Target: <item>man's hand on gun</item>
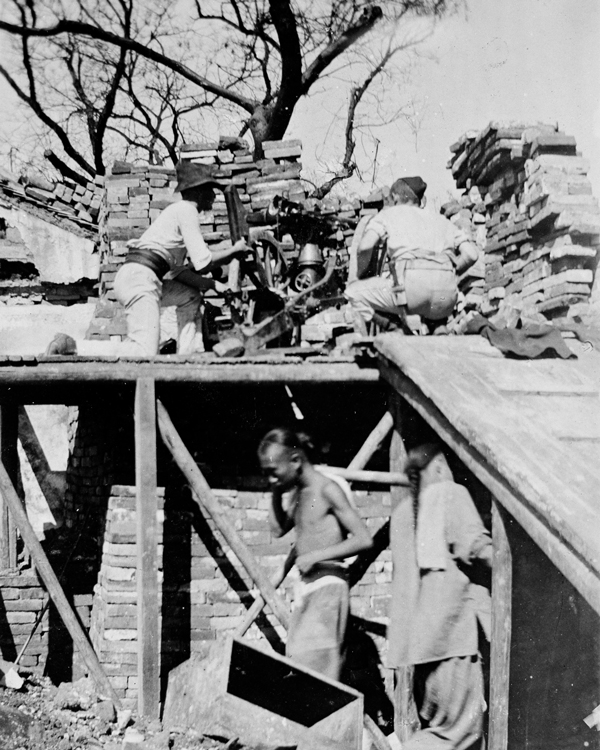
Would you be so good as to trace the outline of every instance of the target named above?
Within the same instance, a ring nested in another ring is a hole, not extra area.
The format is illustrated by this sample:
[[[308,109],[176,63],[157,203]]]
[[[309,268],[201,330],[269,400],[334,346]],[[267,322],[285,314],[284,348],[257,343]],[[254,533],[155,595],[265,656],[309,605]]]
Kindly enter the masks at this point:
[[[252,249],[247,243],[246,238],[242,238],[233,244],[232,249],[235,251],[233,256],[241,260],[245,258],[249,253],[252,253]]]

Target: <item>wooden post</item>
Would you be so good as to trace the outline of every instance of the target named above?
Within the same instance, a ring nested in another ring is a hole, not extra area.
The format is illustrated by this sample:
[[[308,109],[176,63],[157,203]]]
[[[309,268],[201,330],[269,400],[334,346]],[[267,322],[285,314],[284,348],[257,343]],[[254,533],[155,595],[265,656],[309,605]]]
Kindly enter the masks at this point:
[[[164,406],[158,400],[157,405],[158,423],[161,436],[180,469],[186,477],[193,491],[193,496],[200,507],[207,511],[239,560],[280,622],[286,629],[289,627],[290,613],[285,603],[277,593],[273,585],[248,547],[240,537],[215,496],[199,468],[178,434]]]
[[[136,385],[135,404],[135,451],[137,542],[137,601],[138,623],[138,711],[140,715],[152,719],[159,718],[160,686],[159,682],[160,660],[160,643],[157,547],[158,543],[156,441],[156,409],[155,384],[153,378],[139,378]]]
[[[490,750],[506,750],[508,743],[508,733],[510,670],[510,665],[512,590],[512,558],[509,540],[507,535],[508,515],[494,498],[492,505],[492,530],[493,552],[492,585],[492,619],[490,673],[489,745]]]
[[[418,583],[418,572],[416,565],[412,492],[407,487],[393,484],[390,488],[392,514],[390,522],[390,540],[394,568],[392,605],[390,610],[393,622],[388,631],[393,627],[400,635],[397,645],[399,662],[405,664],[408,658],[407,646],[408,638],[402,635],[409,632],[414,599],[416,595]],[[413,666],[397,666],[395,670],[394,708],[395,732],[402,744],[408,740],[418,725],[418,721],[413,696]],[[402,434],[402,415],[400,399],[396,393],[390,393],[390,410],[394,419],[394,426],[390,448],[390,472],[403,473],[407,455]]]
[[[0,460],[0,491],[9,509],[48,593],[73,640],[75,646],[80,652],[89,670],[99,689],[100,693],[111,699],[117,708],[121,707],[120,701],[115,691],[111,685],[77,617],[73,611],[37,537],[19,497],[2,462]]]
[[[0,405],[0,458],[16,492],[20,496],[20,480],[19,461],[17,449],[18,429],[18,405],[5,404]],[[0,570],[17,569],[17,537],[15,524],[5,501],[0,501]]]

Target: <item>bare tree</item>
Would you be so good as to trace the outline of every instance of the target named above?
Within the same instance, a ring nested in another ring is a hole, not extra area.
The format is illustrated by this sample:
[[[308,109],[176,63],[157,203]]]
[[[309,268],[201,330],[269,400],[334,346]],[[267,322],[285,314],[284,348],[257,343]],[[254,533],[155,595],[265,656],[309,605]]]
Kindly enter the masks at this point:
[[[366,42],[378,24],[401,22],[409,16],[441,17],[454,8],[459,0],[386,0],[379,5],[352,0],[326,2],[279,0],[184,0],[176,7],[168,0],[20,0],[5,0],[9,9],[0,20],[0,29],[19,45],[19,59],[13,57],[11,65],[0,66],[0,73],[55,139],[63,154],[52,154],[57,168],[77,168],[91,175],[103,173],[107,155],[119,142],[124,150],[143,151],[151,159],[175,158],[177,144],[189,129],[206,118],[217,118],[239,133],[251,132],[256,154],[261,154],[263,141],[283,138],[297,103],[337,66],[348,63],[350,53]],[[368,88],[398,51],[393,46],[371,67],[361,84],[355,85],[349,106],[355,110]],[[352,140],[352,117],[349,121],[349,144]]]

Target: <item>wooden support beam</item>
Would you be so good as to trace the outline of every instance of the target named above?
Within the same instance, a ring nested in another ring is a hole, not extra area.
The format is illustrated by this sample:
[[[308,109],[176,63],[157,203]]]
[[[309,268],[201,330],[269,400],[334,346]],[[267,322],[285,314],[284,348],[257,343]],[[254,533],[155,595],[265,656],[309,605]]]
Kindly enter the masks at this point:
[[[243,637],[263,610],[266,604],[265,600],[260,594],[254,601],[252,605],[247,612],[246,616],[243,621],[238,627],[234,633],[234,637]],[[272,580],[272,586],[276,589],[280,586],[293,566],[295,559],[295,548],[291,549],[281,569]]]
[[[161,437],[172,454],[175,461],[189,482],[196,500],[201,509],[206,510],[227,542],[258,588],[261,594],[271,608],[278,619],[287,629],[289,625],[290,615],[288,608],[279,595],[252,553],[240,537],[207,482],[176,430],[164,406],[158,400],[157,405],[158,423]]]
[[[130,358],[105,357],[99,358],[66,357],[61,361],[48,358],[32,366],[19,366],[13,367],[0,363],[0,386],[22,386],[29,383],[44,387],[61,382],[71,388],[77,383],[116,383],[120,386],[125,382],[135,383],[139,377],[153,377],[156,382],[188,384],[194,382],[221,386],[226,383],[247,386],[273,383],[286,384],[299,383],[312,386],[316,383],[378,383],[380,374],[376,368],[360,366],[353,361],[329,362],[326,357],[316,358],[314,362],[297,358],[295,362],[290,362],[288,358],[271,355],[265,350],[265,357],[231,360],[208,360],[201,355],[170,355],[161,357],[143,358],[133,362]]]
[[[359,482],[408,487],[410,486],[407,476],[401,472],[387,472],[367,470],[351,469],[347,469],[340,467],[333,467],[323,465],[322,469],[326,469],[329,473],[334,474],[352,482]]]
[[[393,415],[387,410],[379,422],[369,435],[361,447],[348,466],[348,470],[359,470],[364,469],[374,454],[393,427]]]
[[[135,399],[135,461],[136,483],[137,553],[138,670],[138,713],[150,719],[159,719],[160,685],[160,624],[158,581],[158,523],[156,447],[156,409],[155,384],[153,378],[141,378],[137,381]]]
[[[0,460],[0,492],[9,508],[26,546],[30,553],[37,570],[56,608],[73,640],[75,647],[79,650],[92,677],[96,683],[100,693],[111,699],[117,708],[121,707],[120,700],[108,679],[77,617],[73,611],[37,537],[19,497],[2,462]]]
[[[10,403],[5,403],[0,406],[0,459],[3,464],[17,495],[21,495],[20,467],[17,448],[18,430],[18,405]],[[9,512],[8,504],[4,501],[0,501],[0,569],[8,570],[17,568],[17,536],[15,523]]]
[[[510,544],[507,532],[509,517],[497,501],[493,499],[492,508],[492,530],[493,552],[492,585],[492,616],[489,717],[489,750],[507,750],[508,741],[510,666],[510,657],[512,618],[512,558]]]
[[[391,501],[390,540],[394,570],[391,617],[395,620],[394,627],[408,633],[418,588],[418,571],[416,567],[413,500],[411,491],[405,486],[394,485],[390,487]],[[418,726],[418,720],[413,697],[413,668],[408,665],[395,668],[394,712],[395,732],[402,743],[406,742]],[[401,403],[397,394],[390,393],[389,397],[390,409],[394,422],[390,451],[390,471],[396,473],[403,472],[407,455],[402,434],[403,424]],[[401,655],[402,661],[406,663],[407,653]]]

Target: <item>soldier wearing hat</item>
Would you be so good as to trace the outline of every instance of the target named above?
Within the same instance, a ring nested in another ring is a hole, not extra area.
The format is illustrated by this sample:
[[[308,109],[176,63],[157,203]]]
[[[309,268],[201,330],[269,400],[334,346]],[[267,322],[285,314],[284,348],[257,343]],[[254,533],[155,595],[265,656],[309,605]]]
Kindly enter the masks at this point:
[[[351,304],[356,332],[368,334],[368,324],[372,321],[387,324],[389,315],[396,316],[403,323],[407,314],[417,314],[427,320],[438,321],[447,317],[452,311],[457,299],[457,276],[476,262],[479,250],[465,233],[444,217],[424,210],[426,184],[420,176],[397,179],[391,187],[383,209],[368,222],[358,243],[357,280],[348,285],[345,295]]]
[[[64,334],[58,334],[48,347],[46,354],[121,354],[151,356],[158,353],[161,340],[160,329],[161,306],[175,312],[177,323],[177,353],[190,353],[202,349],[201,334],[197,329],[203,290],[212,289],[224,290],[226,286],[202,275],[246,252],[248,248],[243,240],[224,250],[210,251],[202,236],[199,223],[199,211],[211,210],[215,197],[215,190],[224,188],[215,178],[212,166],[181,161],[176,167],[177,179],[176,191],[181,193],[182,200],[168,205],[140,237],[129,242],[127,255],[115,278],[114,287],[116,298],[125,308],[128,336],[123,342],[76,341]]]

